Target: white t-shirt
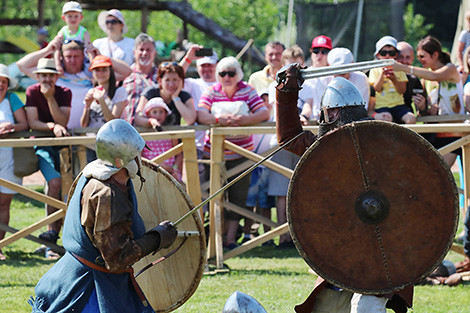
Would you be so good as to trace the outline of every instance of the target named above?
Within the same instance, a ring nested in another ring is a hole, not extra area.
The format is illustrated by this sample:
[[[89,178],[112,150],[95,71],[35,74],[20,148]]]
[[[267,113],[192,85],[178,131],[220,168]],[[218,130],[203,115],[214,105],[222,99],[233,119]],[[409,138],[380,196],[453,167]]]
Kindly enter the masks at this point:
[[[184,86],[183,90],[184,90],[191,94],[196,111],[198,110],[198,106],[199,100],[204,91],[210,86],[214,85],[218,81],[211,82],[207,82],[200,78],[194,79],[196,78],[186,78],[184,81]],[[195,140],[196,142],[196,146],[198,150],[203,150],[204,148],[205,139],[206,131],[196,131],[196,136]]]
[[[64,75],[57,80],[56,85],[69,88],[72,93],[71,109],[70,116],[67,126],[68,129],[71,129],[81,127],[80,120],[83,112],[84,106],[84,99],[89,89],[93,87],[91,80],[91,73],[87,71],[83,71],[77,74],[64,73]]]
[[[113,42],[109,41],[107,37],[96,39],[93,43],[94,47],[98,48],[101,54],[109,57],[117,59],[122,60],[128,64],[128,65],[132,65],[134,62],[134,56],[133,52],[134,40],[133,38],[125,37],[119,42]]]
[[[470,44],[470,32],[467,30],[462,30],[462,32],[460,34],[458,39],[459,41],[464,43],[465,45],[464,50],[462,52],[462,58],[465,51]]]

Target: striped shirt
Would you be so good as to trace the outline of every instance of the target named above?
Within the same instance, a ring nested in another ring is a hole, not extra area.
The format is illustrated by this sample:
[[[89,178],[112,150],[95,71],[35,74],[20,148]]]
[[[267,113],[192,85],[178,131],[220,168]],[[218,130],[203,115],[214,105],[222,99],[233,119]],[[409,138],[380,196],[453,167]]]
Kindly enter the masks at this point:
[[[261,98],[259,97],[254,88],[244,82],[239,82],[235,93],[230,99],[222,89],[221,83],[216,83],[215,85],[208,87],[201,97],[198,106],[198,110],[205,111],[211,114],[211,109],[214,104],[218,102],[233,102],[237,101],[246,103],[251,113],[254,113],[261,109],[266,108]],[[250,151],[254,151],[254,147],[252,135],[241,135],[237,136],[227,136],[226,139],[235,144]],[[210,141],[210,135],[208,134],[205,139],[204,154],[205,157],[210,157],[211,146]],[[225,160],[231,160],[240,158],[241,156],[229,150],[225,150]]]

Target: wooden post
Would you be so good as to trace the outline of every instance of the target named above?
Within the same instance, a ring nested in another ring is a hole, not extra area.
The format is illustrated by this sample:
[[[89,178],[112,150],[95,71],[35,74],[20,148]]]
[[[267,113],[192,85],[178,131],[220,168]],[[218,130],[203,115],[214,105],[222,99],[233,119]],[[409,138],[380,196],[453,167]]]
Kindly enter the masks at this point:
[[[186,183],[188,195],[189,195],[194,205],[197,206],[201,201],[201,192],[199,176],[199,172],[197,160],[197,152],[195,142],[195,138],[186,138],[182,139],[183,145],[184,166],[186,170],[187,183]],[[203,218],[202,209],[201,207],[200,216],[202,220]]]
[[[71,147],[67,147],[60,149],[59,153],[60,165],[60,173],[62,181],[62,189],[61,187],[62,201],[67,202],[68,193],[71,186],[73,182],[73,178],[71,158],[71,152],[70,154]]]
[[[37,27],[39,28],[44,26],[45,25],[44,12],[44,0],[38,0],[38,23]]]
[[[463,154],[462,152],[463,177],[464,175],[464,200],[463,217],[465,217],[466,211],[467,210],[469,205],[470,187],[470,144],[467,144],[462,147]]]
[[[144,3],[141,10],[141,32],[143,33],[147,33],[148,21],[149,11],[148,6],[145,1]]]
[[[208,258],[216,256],[216,265],[218,269],[223,268],[223,248],[222,235],[223,231],[222,226],[222,220],[223,206],[222,195],[213,199],[210,203],[210,209],[209,213],[210,217],[210,231],[208,251]],[[211,131],[211,153],[210,176],[210,193],[212,194],[221,188],[221,164],[224,159],[224,135],[216,135]]]

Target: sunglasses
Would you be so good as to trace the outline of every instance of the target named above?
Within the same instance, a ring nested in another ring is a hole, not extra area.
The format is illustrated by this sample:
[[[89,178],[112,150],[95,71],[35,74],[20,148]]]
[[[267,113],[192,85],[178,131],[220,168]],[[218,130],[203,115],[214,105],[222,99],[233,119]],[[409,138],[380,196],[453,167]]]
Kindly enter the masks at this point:
[[[313,48],[312,51],[315,54],[323,53],[321,54],[326,55],[328,54],[330,50],[328,49],[317,48]]]
[[[105,23],[108,24],[115,25],[121,23],[120,21],[114,19],[112,20],[106,20]]]
[[[63,43],[65,45],[73,42],[77,44],[81,47],[85,46],[83,45],[85,44],[81,41],[73,39],[69,40],[71,39],[65,39]]]
[[[236,71],[221,71],[223,72],[219,72],[219,76],[221,77],[225,77],[227,74],[229,77],[233,77],[231,78],[235,77],[236,73]]]
[[[172,66],[176,66],[180,65],[176,62],[164,62],[160,64],[160,67],[164,68],[162,67]]]
[[[388,53],[388,55],[394,57],[392,56],[396,56],[398,52],[395,50],[380,50],[379,53],[381,56],[386,56]]]

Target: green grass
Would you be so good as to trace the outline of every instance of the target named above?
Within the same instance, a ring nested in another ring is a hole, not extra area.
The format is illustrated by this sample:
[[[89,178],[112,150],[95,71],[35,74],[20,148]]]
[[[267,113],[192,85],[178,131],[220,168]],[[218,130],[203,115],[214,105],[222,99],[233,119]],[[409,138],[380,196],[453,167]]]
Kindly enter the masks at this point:
[[[288,250],[280,250],[268,247],[258,247],[238,257],[227,260],[225,263],[230,270],[228,273],[204,276],[195,294],[180,308],[175,312],[221,312],[227,298],[236,290],[244,292],[254,297],[266,308],[267,312],[293,312],[293,307],[301,302],[308,296],[314,283],[315,277],[308,273],[308,266],[294,249]],[[42,255],[34,254],[35,249],[40,245],[33,242],[22,239],[2,249],[9,259],[5,262],[0,262],[0,286],[2,293],[0,297],[0,312],[31,312],[30,307],[27,303],[28,298],[34,295],[34,286],[46,271],[50,269],[55,262],[45,260]],[[456,312],[468,312],[470,306],[469,283],[452,288],[444,286],[443,287],[419,286],[415,288],[413,312]],[[17,228],[23,228],[40,219],[44,216],[44,205],[16,194],[12,205],[10,226]],[[446,257],[455,262],[463,258],[452,252]],[[33,233],[38,235],[43,229]]]

